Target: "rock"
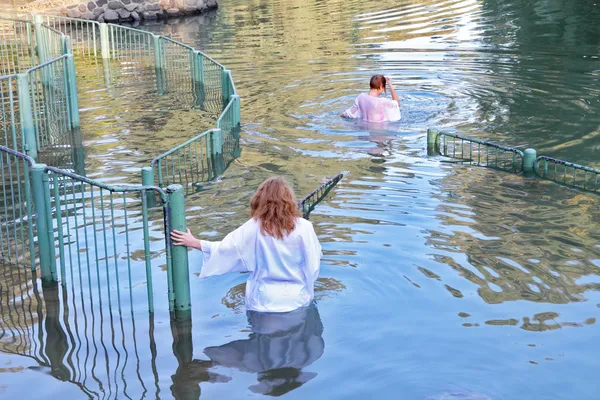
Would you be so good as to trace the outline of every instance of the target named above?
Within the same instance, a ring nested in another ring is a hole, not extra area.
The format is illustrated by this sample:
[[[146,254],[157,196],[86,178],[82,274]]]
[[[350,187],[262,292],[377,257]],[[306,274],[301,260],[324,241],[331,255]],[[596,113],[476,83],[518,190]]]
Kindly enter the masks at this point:
[[[127,5],[131,3],[131,0],[121,0],[121,2],[125,5]]]
[[[170,4],[170,0],[160,0],[159,5],[163,8],[169,8]]]
[[[69,5],[71,6],[67,6],[68,11],[69,9],[73,9],[78,7],[78,5]]]
[[[181,11],[178,9],[174,8],[170,8],[166,10],[168,16],[170,17],[177,16],[181,15]]]
[[[142,17],[147,20],[155,20],[157,19],[157,15],[156,12],[148,11],[146,11],[142,13]]]
[[[67,14],[68,17],[71,18],[79,18],[83,15],[82,14],[79,10],[80,9],[73,8],[72,9],[68,9]]]
[[[89,11],[83,13],[81,18],[84,19],[91,20],[95,19],[93,13]]]
[[[113,10],[115,10],[122,9],[124,6],[122,2],[117,0],[111,0],[108,4],[108,9]]]
[[[218,7],[218,5],[217,0],[206,0],[205,5],[209,8],[213,8]]]
[[[104,16],[101,16],[97,18],[97,22],[102,23],[106,22],[105,21],[103,17]]]
[[[101,7],[107,4],[108,2],[108,0],[96,0],[96,5],[99,7]]]
[[[196,7],[199,2],[199,0],[189,0],[185,0],[185,6],[194,7]],[[200,0],[201,1],[203,0]]]
[[[145,2],[145,0],[133,0],[133,3],[144,4]]]
[[[183,12],[186,14],[192,14],[197,12],[198,10],[196,6],[186,6],[183,8]]]
[[[134,21],[140,21],[141,19],[140,15],[135,11],[133,11],[132,13],[131,11],[131,16]]]
[[[86,5],[82,4],[81,4],[78,6],[78,10],[82,13],[84,13],[88,11]]]
[[[96,4],[94,2],[90,1],[87,6],[88,10],[91,11],[95,9],[96,8]]]
[[[160,11],[161,9],[160,5],[156,4],[146,4],[144,8],[146,12],[147,11]]]
[[[125,10],[119,10],[118,13],[120,19],[123,20],[127,20],[131,18],[131,14],[129,11]]]
[[[127,4],[129,5],[125,5],[125,10],[129,11],[130,12],[136,11],[139,5],[135,4]]]
[[[116,11],[112,10],[109,9],[104,12],[103,17],[105,21],[110,22],[114,21],[118,21],[119,17],[119,16]]]
[[[92,12],[94,18],[97,18],[104,13],[104,10],[101,8],[95,8]]]

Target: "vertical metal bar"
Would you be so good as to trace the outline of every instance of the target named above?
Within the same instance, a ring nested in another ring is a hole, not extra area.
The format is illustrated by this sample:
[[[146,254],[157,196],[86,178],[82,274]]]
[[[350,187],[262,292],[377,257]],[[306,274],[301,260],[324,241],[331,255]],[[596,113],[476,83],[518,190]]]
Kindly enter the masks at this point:
[[[32,186],[34,198],[34,202],[36,211],[36,218],[38,238],[39,257],[40,261],[41,277],[43,282],[51,282],[56,279],[52,275],[50,255],[50,246],[48,234],[48,222],[43,179],[45,173],[46,165],[42,164],[34,164],[31,171],[32,179]]]
[[[27,74],[19,74],[17,78],[18,85],[19,107],[19,113],[20,117],[23,146],[25,153],[35,159],[37,159],[37,152],[38,146],[33,123],[33,119],[28,80]]]
[[[62,210],[60,194],[59,190],[58,177],[57,175],[53,175],[54,201],[57,224],[58,236],[59,258],[61,270],[61,282],[63,286],[66,286],[66,273],[65,260],[64,243],[64,239],[62,221]]]
[[[182,246],[175,246],[171,245],[173,278],[173,282],[175,297],[175,316],[180,319],[187,319],[191,318],[191,305],[189,279],[188,252],[186,248]],[[184,192],[183,186],[179,185],[172,185],[167,188],[167,193],[169,197],[169,202],[168,204],[170,221],[170,228],[175,230],[186,231]],[[166,231],[165,234],[170,236],[170,231]]]
[[[65,68],[67,69],[68,73],[68,79],[66,83],[67,85],[67,96],[69,104],[69,113],[71,117],[71,129],[78,129],[80,126],[79,107],[76,80],[76,73],[75,68],[74,57],[72,54],[68,56]]]
[[[146,190],[142,190],[142,209],[143,231],[144,249],[145,259],[147,286],[148,307],[150,313],[154,313],[153,298],[153,289],[152,276],[151,259],[149,239],[149,232],[147,200],[147,195]]]

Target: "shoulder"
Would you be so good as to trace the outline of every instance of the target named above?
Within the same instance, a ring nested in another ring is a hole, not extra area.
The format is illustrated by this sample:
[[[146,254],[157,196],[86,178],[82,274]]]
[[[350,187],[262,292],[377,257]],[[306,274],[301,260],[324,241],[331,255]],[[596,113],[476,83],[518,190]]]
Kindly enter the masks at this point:
[[[386,107],[395,107],[399,108],[399,102],[391,99],[384,98],[381,98],[381,100]]]
[[[314,232],[314,228],[312,223],[310,221],[303,218],[297,218],[296,225],[296,229],[300,232]]]

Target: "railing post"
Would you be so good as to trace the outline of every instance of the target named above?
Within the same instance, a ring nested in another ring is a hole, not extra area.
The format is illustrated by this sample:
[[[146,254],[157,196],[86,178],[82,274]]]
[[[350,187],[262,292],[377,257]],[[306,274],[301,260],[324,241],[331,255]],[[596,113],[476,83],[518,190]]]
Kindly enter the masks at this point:
[[[34,15],[34,31],[36,39],[36,48],[38,59],[38,65],[47,62],[46,45],[41,28],[42,22],[42,15]]]
[[[65,82],[67,87],[68,106],[68,110],[70,114],[71,126],[72,129],[80,129],[80,122],[79,109],[77,89],[76,78],[76,73],[74,60],[74,56],[71,54],[69,54],[66,60],[65,67],[67,71],[67,82]]]
[[[223,152],[222,145],[223,147],[222,138],[222,133],[221,129],[213,129],[211,135],[211,152],[214,156],[216,154],[220,154]]]
[[[232,124],[234,128],[238,126],[240,124],[241,120],[241,111],[240,96],[238,95],[233,95],[230,97],[234,100],[233,107],[234,107],[233,112],[233,119]]]
[[[155,186],[154,182],[155,180],[155,176],[153,167],[143,167],[141,171],[142,177],[142,186]],[[149,208],[152,208],[156,206],[155,195],[154,191],[149,191],[146,196]]]
[[[154,60],[155,64],[155,71],[158,91],[159,95],[164,95],[164,81],[161,54],[161,48],[160,37],[157,35],[153,35]]]
[[[229,75],[230,71],[224,68],[221,72],[221,87],[223,106],[224,107],[229,103],[230,97],[233,93],[230,93]]]
[[[438,131],[434,129],[428,129],[427,132],[427,155],[430,156],[436,155],[436,150],[438,138]]]
[[[17,78],[17,86],[19,101],[19,113],[23,146],[25,153],[35,159],[37,159],[38,145],[34,124],[32,107],[30,95],[29,80],[27,74],[19,74]]]
[[[178,319],[187,319],[191,318],[191,306],[189,276],[188,255],[188,251],[186,247],[182,246],[174,246],[171,244],[172,268],[173,285],[175,298],[175,317]],[[169,235],[171,230],[186,231],[185,204],[184,199],[184,190],[182,185],[172,185],[167,188],[168,200],[170,230],[166,234]]]
[[[198,51],[194,51],[192,54],[193,81],[193,85],[195,97],[195,105],[200,108],[203,106],[205,100],[204,79],[203,66],[202,55]]]
[[[536,149],[529,148],[524,151],[523,162],[523,171],[526,177],[530,177],[535,175],[535,164],[537,156]]]
[[[100,41],[101,53],[101,57],[104,61],[110,59],[110,47],[108,27],[107,23],[100,23],[99,25]]]
[[[53,231],[49,228],[49,222],[47,197],[49,197],[49,193],[45,192],[48,186],[47,174],[45,173],[46,164],[33,164],[31,171],[31,178],[36,216],[39,255],[42,283],[46,285],[57,281],[56,266],[56,260],[52,258],[51,246],[52,244],[49,233]],[[44,175],[46,176],[44,183]]]

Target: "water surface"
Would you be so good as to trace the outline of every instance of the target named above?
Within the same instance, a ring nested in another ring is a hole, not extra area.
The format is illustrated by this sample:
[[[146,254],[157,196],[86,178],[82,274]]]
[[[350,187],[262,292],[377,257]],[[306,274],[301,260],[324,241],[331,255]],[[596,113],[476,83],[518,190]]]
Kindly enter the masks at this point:
[[[222,0],[216,13],[142,27],[162,33],[203,50],[231,69],[242,99],[242,154],[219,179],[187,199],[190,227],[204,237],[218,239],[246,220],[248,203],[259,182],[273,174],[286,175],[299,194],[309,193],[323,178],[345,170],[351,173],[310,216],[325,250],[315,310],[289,319],[257,320],[245,315],[243,301],[244,274],[198,280],[202,256],[191,252],[193,315],[192,326],[169,326],[168,315],[160,311],[150,321],[143,312],[90,314],[81,324],[87,305],[72,304],[52,309],[59,294],[36,289],[11,274],[3,278],[13,290],[3,289],[3,304],[14,298],[9,326],[14,333],[1,340],[6,352],[0,354],[0,387],[10,398],[26,388],[36,398],[55,396],[114,398],[170,398],[235,399],[268,395],[294,399],[526,399],[596,399],[600,386],[597,382],[600,299],[600,198],[546,182],[426,157],[424,132],[431,126],[520,148],[535,147],[540,153],[599,168],[600,100],[600,6],[593,1],[344,1]],[[148,90],[140,80],[129,82],[126,97],[98,87],[97,76],[89,74],[87,95],[80,96],[87,175],[113,182],[138,180],[139,169],[153,157],[212,123],[211,116],[142,101]],[[376,72],[391,76],[400,95],[403,120],[376,128],[338,118]],[[164,271],[156,265],[155,286],[166,288]],[[81,315],[78,333],[74,331],[73,316]],[[16,357],[32,349],[36,358]],[[31,389],[33,381],[44,387],[44,391]]]

